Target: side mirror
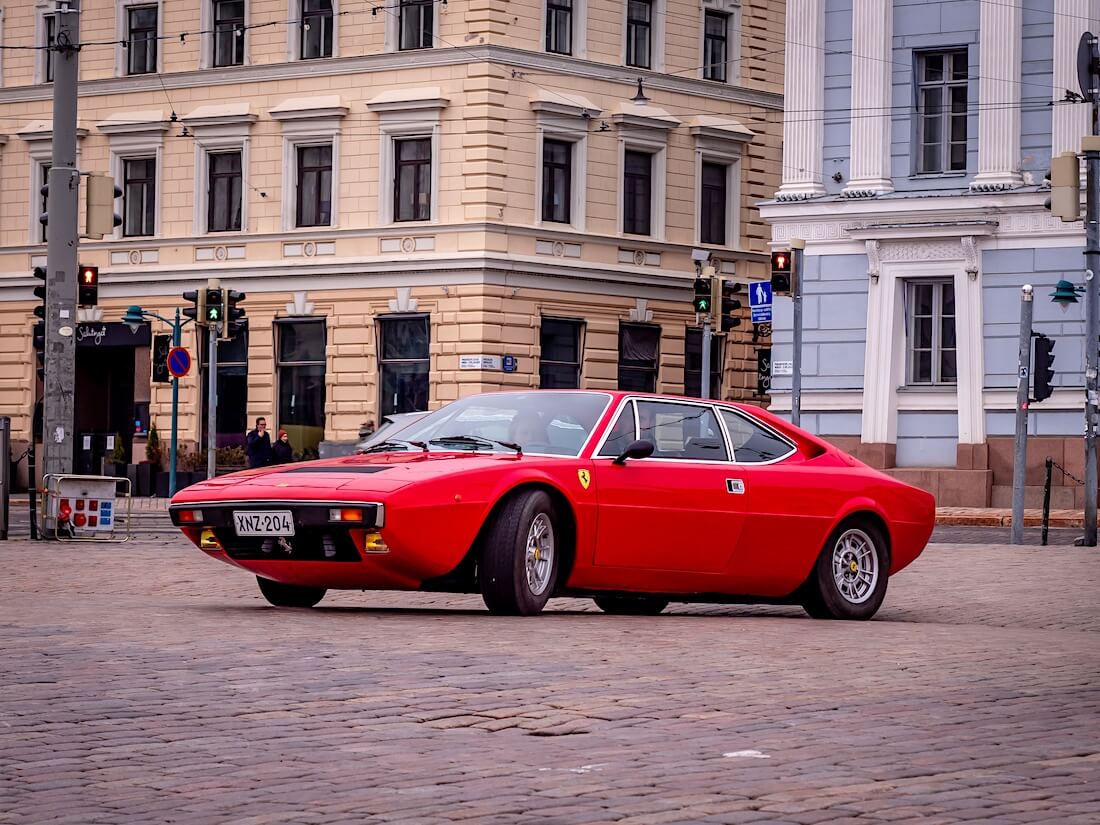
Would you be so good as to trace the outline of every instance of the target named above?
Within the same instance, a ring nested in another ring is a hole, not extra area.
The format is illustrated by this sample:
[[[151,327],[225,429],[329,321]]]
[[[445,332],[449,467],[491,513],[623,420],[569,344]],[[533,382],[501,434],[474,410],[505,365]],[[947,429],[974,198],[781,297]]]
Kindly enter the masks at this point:
[[[655,449],[655,445],[651,442],[646,440],[636,440],[627,446],[623,453],[614,459],[613,463],[619,465],[624,465],[627,459],[639,459],[646,458],[652,455]]]

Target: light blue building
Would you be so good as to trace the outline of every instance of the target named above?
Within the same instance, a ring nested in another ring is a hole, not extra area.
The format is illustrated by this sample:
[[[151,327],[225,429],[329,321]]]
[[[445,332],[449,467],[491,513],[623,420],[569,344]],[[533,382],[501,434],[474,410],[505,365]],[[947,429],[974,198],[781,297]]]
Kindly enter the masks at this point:
[[[1077,150],[1088,129],[1088,105],[1059,102],[1078,87],[1075,58],[1081,32],[1100,30],[1096,0],[788,0],[783,184],[773,201],[760,205],[778,248],[805,238],[802,424],[878,466],[936,492],[940,505],[1008,506],[1010,499],[1021,285],[1035,285],[1035,330],[1056,339],[1054,394],[1030,413],[1029,505],[1036,501],[1043,457],[1051,456],[1078,477],[1083,476],[1085,313],[1082,303],[1063,310],[1048,297],[1058,279],[1084,283],[1083,224],[1061,222],[1045,210],[1043,181],[1053,154]],[[772,363],[791,361],[791,305],[779,297],[775,310]],[[1083,489],[1056,473],[1053,506],[1083,506]],[[790,378],[776,373],[772,383],[773,410],[790,410]]]

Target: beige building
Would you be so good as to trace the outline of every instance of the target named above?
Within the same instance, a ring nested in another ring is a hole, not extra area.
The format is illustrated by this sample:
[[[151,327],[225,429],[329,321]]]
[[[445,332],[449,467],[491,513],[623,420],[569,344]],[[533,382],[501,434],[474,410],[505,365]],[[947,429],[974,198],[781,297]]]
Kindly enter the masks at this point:
[[[131,303],[170,318],[186,291],[213,277],[247,295],[248,335],[220,347],[219,443],[236,443],[256,415],[289,432],[297,449],[354,436],[362,422],[484,390],[552,386],[698,392],[700,360],[691,301],[694,249],[707,249],[725,277],[764,277],[770,233],[754,207],[780,184],[783,3],[778,0],[391,0],[353,4],[339,0],[85,0],[82,21],[79,164],[84,171],[111,172],[123,190],[123,223],[112,237],[81,242],[80,262],[100,266],[99,305],[78,327],[77,465],[96,470],[106,435],[169,429],[171,386],[150,380],[151,353],[169,328],[158,321],[135,334],[117,321]],[[0,414],[11,416],[16,440],[29,438],[35,394],[31,268],[45,261],[41,187],[51,157],[52,53],[47,49],[11,49],[53,43],[53,2],[6,5],[0,18]],[[722,350],[722,395],[756,399],[756,353],[747,316]],[[203,393],[195,370],[180,382],[181,438],[193,442],[202,435]],[[182,343],[198,355],[193,327],[187,326]]]

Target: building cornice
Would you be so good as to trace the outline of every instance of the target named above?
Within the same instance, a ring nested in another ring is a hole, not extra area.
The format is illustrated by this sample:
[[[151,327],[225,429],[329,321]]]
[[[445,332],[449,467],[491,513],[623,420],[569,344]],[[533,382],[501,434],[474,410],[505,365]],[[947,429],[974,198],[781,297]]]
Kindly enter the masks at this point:
[[[558,73],[597,80],[611,80],[633,86],[641,74],[647,88],[778,110],[783,106],[781,94],[598,62],[500,46],[481,45],[477,46],[375,54],[315,61],[299,61],[218,69],[197,70],[140,76],[106,78],[84,81],[79,84],[79,95],[83,97],[162,92],[162,87],[168,90],[353,75],[484,62],[499,64],[522,71]],[[0,105],[52,100],[52,87],[47,83],[0,89]]]

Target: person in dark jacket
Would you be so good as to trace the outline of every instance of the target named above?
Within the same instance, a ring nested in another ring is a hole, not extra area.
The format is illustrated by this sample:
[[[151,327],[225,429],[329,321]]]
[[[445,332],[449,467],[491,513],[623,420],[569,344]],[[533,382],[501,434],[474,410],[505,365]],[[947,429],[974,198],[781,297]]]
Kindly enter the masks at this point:
[[[269,434],[266,430],[266,419],[260,416],[256,421],[256,428],[248,433],[246,437],[246,451],[249,467],[254,468],[266,466],[272,463],[272,447]]]
[[[280,464],[291,463],[293,460],[293,452],[292,447],[289,442],[289,438],[286,430],[279,430],[276,441],[272,447],[273,459],[273,464]]]

